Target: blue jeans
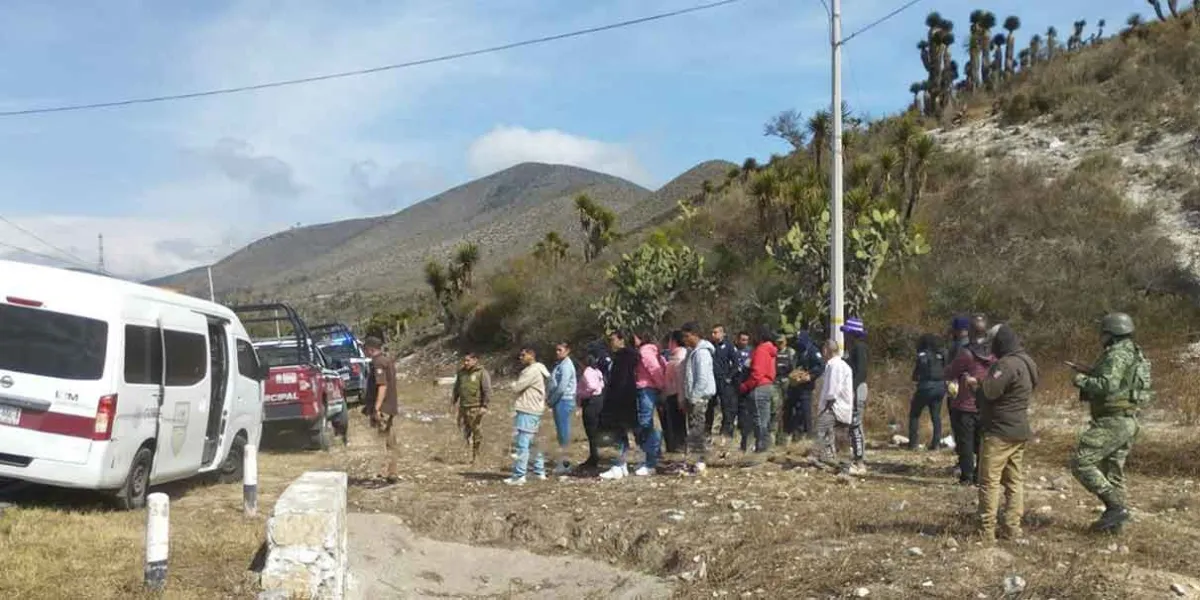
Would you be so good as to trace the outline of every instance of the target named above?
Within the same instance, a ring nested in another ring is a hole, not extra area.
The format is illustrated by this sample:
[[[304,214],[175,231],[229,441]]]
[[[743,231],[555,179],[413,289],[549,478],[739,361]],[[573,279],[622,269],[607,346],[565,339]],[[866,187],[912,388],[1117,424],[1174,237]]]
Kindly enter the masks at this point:
[[[518,412],[514,420],[515,438],[517,456],[513,468],[513,477],[520,478],[526,475],[531,452],[534,454],[534,464],[533,469],[535,474],[545,474],[544,455],[537,443],[537,434],[540,427],[541,416]]]
[[[751,393],[744,397],[743,404],[743,410],[739,417],[742,429],[741,449],[746,452],[749,448],[749,441],[752,435],[755,441],[753,450],[760,453],[768,450],[770,444],[769,433],[772,400],[775,392],[774,384],[766,384],[755,388]]]
[[[575,399],[566,399],[564,398],[554,405],[552,409],[557,435],[557,440],[560,447],[565,449],[570,443],[571,423],[576,407]]]
[[[653,389],[639,389],[637,393],[637,426],[634,433],[637,444],[644,452],[646,456],[645,466],[650,469],[656,468],[659,459],[661,440],[660,434],[654,427],[654,416],[658,402],[658,392]],[[617,441],[618,457],[615,464],[619,466],[626,466],[626,453],[628,449],[628,435],[624,432],[620,432]]]

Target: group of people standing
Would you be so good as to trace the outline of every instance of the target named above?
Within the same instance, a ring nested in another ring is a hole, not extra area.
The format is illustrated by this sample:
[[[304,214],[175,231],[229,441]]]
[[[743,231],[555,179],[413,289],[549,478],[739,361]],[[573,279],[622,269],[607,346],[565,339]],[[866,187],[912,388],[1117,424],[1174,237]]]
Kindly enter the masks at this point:
[[[753,338],[743,331],[730,340],[723,325],[714,326],[707,334],[694,322],[668,334],[661,347],[650,334],[613,332],[601,343],[589,344],[577,365],[569,343],[555,344],[555,361],[550,369],[539,362],[536,348],[520,350],[521,371],[515,382],[513,468],[506,484],[523,485],[530,473],[539,478],[600,469],[600,448],[613,445],[618,453],[610,466],[598,474],[605,480],[654,475],[664,454],[684,454],[686,459],[668,470],[689,474],[704,473],[710,445],[715,441],[725,454],[739,432],[742,452],[765,453],[774,445],[788,445],[816,435],[828,460],[834,457],[834,432],[839,425],[847,429],[853,452],[852,472],[865,472],[862,416],[866,401],[867,353],[862,320],[851,319],[841,328],[852,341],[846,360],[836,344],[818,348],[806,330],[793,335],[764,328]],[[458,423],[471,449],[473,462],[479,458],[482,420],[492,395],[491,379],[475,354],[467,354],[457,375],[451,401],[458,409]],[[582,408],[582,421],[589,443],[589,456],[582,464],[572,465],[568,452],[576,409]],[[558,443],[549,466],[536,440],[543,416],[548,410],[553,416]],[[631,471],[628,461],[631,436],[646,459]],[[839,377],[826,377],[818,399],[816,386],[831,363]]]
[[[1024,509],[1024,454],[1032,432],[1028,413],[1033,394],[1041,379],[1038,366],[1023,347],[1017,335],[1007,324],[990,325],[984,315],[952,320],[950,347],[943,351],[936,336],[926,335],[919,340],[912,379],[916,385],[909,412],[909,448],[919,449],[919,419],[928,409],[934,430],[929,449],[938,449],[941,432],[941,401],[950,396],[950,414],[961,485],[978,485],[980,528],[985,540],[1021,538]],[[1137,412],[1151,400],[1150,362],[1133,340],[1134,324],[1128,315],[1113,312],[1100,322],[1104,352],[1092,368],[1066,363],[1076,371],[1072,381],[1080,391],[1080,400],[1089,404],[1092,421],[1080,439],[1071,461],[1072,472],[1084,487],[1105,502],[1106,511],[1092,527],[1097,532],[1118,533],[1129,518],[1125,485],[1124,464],[1138,431]],[[997,529],[1002,490],[1004,498],[1004,523]]]
[[[742,452],[764,453],[774,444],[786,445],[814,435],[820,463],[835,463],[837,432],[846,431],[851,447],[850,475],[866,473],[863,419],[868,397],[866,329],[861,319],[850,318],[840,327],[848,341],[848,351],[832,339],[818,349],[804,330],[794,336],[762,329],[754,339],[740,332],[731,344],[722,325],[713,327],[707,339],[697,322],[688,323],[665,338],[665,351],[647,334],[610,333],[605,343],[588,346],[582,368],[577,368],[570,344],[557,343],[552,370],[538,362],[536,349],[526,347],[519,352],[523,368],[515,382],[513,466],[507,485],[524,485],[530,470],[536,479],[548,478],[544,454],[538,446],[537,435],[547,408],[552,413],[557,436],[551,474],[600,468],[599,448],[612,445],[618,451],[610,467],[598,474],[605,481],[656,474],[664,452],[685,454],[683,462],[674,466],[678,473],[698,475],[704,473],[717,419],[716,443],[727,448],[740,430]],[[917,386],[910,405],[909,447],[919,448],[919,418],[928,410],[934,425],[930,449],[940,448],[942,402],[948,397],[960,484],[978,486],[981,534],[987,539],[1020,537],[1024,507],[1023,475],[1026,444],[1032,435],[1028,409],[1041,373],[1012,328],[1005,324],[989,325],[986,315],[954,318],[948,348],[933,335],[921,336],[912,378]],[[1117,312],[1102,321],[1104,353],[1092,368],[1068,363],[1077,373],[1072,381],[1091,410],[1092,422],[1072,457],[1071,468],[1078,480],[1105,503],[1106,510],[1094,529],[1114,533],[1129,519],[1123,465],[1138,432],[1137,413],[1152,397],[1149,361],[1132,339],[1133,320]],[[481,421],[492,395],[490,377],[473,354],[466,355],[457,377],[451,402],[458,407],[459,423],[476,460],[479,456]],[[587,460],[574,468],[568,454],[573,419],[579,406],[590,449]],[[646,458],[631,471],[628,461],[631,436]],[[998,532],[998,513],[1005,519]]]

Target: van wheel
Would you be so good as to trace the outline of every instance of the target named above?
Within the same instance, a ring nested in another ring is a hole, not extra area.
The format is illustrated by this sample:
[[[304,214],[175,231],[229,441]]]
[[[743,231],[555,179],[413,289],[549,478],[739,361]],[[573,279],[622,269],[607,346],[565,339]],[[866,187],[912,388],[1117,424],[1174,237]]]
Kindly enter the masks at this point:
[[[218,482],[224,484],[236,483],[243,480],[243,476],[245,449],[247,442],[243,436],[238,435],[233,441],[226,458],[219,468]]]
[[[153,452],[148,448],[143,447],[138,450],[133,459],[129,473],[123,486],[117,492],[115,498],[118,509],[123,510],[138,510],[145,507],[153,459]]]
[[[316,423],[310,431],[310,448],[317,450],[328,450],[331,444],[327,419],[325,412],[324,405],[322,405],[322,411]]]

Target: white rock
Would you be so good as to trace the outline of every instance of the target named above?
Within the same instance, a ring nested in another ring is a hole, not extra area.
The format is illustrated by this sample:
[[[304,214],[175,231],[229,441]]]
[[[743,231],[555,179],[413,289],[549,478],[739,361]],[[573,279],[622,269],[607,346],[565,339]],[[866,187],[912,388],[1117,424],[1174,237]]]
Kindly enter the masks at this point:
[[[742,500],[731,500],[729,504],[730,508],[735,511],[746,510],[750,504]]]
[[[901,446],[909,444],[909,438],[902,435],[897,434],[892,436],[891,441],[892,445],[897,446]]]
[[[1005,595],[1014,595],[1022,593],[1025,589],[1028,583],[1020,576],[1016,575],[1012,575],[1005,578],[1003,583]]]
[[[1179,583],[1175,583],[1170,586],[1170,590],[1178,596],[1183,597],[1187,596],[1188,593],[1186,587]]]
[[[918,547],[911,547],[907,549],[907,553],[912,556],[920,557],[925,555],[922,549]]]
[[[862,598],[868,597],[870,594],[870,590],[864,586],[859,588],[855,589],[853,593],[855,597]]]
[[[931,588],[935,585],[934,584],[931,580],[925,580],[921,585],[922,587],[927,588]]]

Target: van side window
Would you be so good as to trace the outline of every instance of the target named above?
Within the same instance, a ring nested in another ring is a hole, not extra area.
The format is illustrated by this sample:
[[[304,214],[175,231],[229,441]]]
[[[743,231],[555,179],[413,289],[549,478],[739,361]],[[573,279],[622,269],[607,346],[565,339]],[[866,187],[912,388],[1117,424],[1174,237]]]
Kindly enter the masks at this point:
[[[258,377],[259,363],[257,357],[251,344],[243,340],[239,339],[236,341],[238,370],[240,375],[248,379],[255,379]]]
[[[158,328],[131,325],[125,325],[125,356],[124,379],[127,384],[146,384],[159,385],[161,380],[163,364],[162,359],[162,345]]]
[[[209,360],[206,335],[164,329],[163,333],[166,352],[165,371],[165,385],[176,387],[188,387],[201,382],[207,374]]]

